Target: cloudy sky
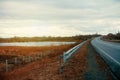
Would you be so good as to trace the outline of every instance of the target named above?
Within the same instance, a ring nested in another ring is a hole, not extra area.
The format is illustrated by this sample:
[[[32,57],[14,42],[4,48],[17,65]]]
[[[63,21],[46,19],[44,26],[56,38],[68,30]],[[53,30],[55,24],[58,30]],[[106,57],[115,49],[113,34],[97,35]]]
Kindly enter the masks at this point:
[[[0,0],[0,37],[4,37],[23,36],[29,36],[27,37],[35,36],[70,36],[78,34],[91,34],[95,33],[106,34],[111,32],[114,33],[118,32],[120,29],[120,0]]]

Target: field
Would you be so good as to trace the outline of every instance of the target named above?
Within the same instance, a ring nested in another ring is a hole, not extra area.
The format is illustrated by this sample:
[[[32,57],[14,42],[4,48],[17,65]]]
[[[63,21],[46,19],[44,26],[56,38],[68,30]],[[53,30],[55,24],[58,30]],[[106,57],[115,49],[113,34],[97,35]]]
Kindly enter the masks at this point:
[[[6,46],[0,47],[0,76],[1,74],[0,78],[3,80],[2,78],[6,78],[2,76],[2,75],[6,74],[5,69],[5,61],[8,60],[8,65],[9,63],[8,68],[8,72],[6,73],[11,73],[9,72],[16,70],[14,69],[18,69],[30,64],[31,64],[37,61],[41,61],[39,60],[43,61],[47,59],[49,59],[46,61],[49,61],[50,58],[53,58],[60,55],[61,54],[65,51],[66,51],[77,44],[77,43],[75,44],[68,45],[52,46],[36,47],[22,47],[16,46],[18,47],[12,46]],[[15,58],[17,58],[17,65],[15,62]],[[24,62],[23,60],[24,57]]]
[[[90,45],[88,42],[81,48],[81,49],[76,52],[76,54],[72,56],[72,57],[66,64],[62,64],[62,73],[59,73],[59,55],[66,51],[72,47],[76,45],[77,44],[67,45],[56,46],[44,47],[7,47],[0,47],[0,50],[3,52],[4,56],[3,63],[5,59],[9,57],[11,59],[13,58],[14,60],[14,56],[21,57],[19,56],[23,56],[25,57],[29,56],[33,57],[34,55],[34,58],[37,57],[38,59],[33,60],[32,58],[30,62],[26,62],[17,64],[10,64],[9,69],[7,72],[3,71],[0,71],[0,80],[93,80],[93,78],[96,78],[98,80],[110,80],[112,79],[110,73],[109,74],[109,69],[105,62],[101,59],[101,58],[94,50]],[[94,64],[96,66],[92,67],[90,66],[90,64]],[[4,53],[7,52],[8,54]],[[15,52],[17,53],[12,53]],[[1,55],[3,56],[2,53]],[[21,54],[20,52],[21,50]],[[99,73],[99,77],[98,75]],[[13,57],[10,57],[11,56]],[[11,67],[13,68],[10,68]],[[96,72],[93,72],[94,71]],[[105,76],[102,76],[103,75]]]

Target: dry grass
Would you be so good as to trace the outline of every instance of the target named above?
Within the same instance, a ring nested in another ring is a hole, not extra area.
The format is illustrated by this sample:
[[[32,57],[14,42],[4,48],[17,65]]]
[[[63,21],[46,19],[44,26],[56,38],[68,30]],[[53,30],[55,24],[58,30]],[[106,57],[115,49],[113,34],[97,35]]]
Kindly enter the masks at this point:
[[[41,54],[45,55],[45,54],[49,53],[53,52],[52,53],[56,52],[59,53],[57,52],[62,53],[64,51],[65,51],[70,48],[76,45],[77,44],[72,44],[74,45],[67,45],[53,46],[39,47],[26,47],[12,46],[4,46],[0,47],[0,58],[4,59],[8,59],[16,56],[32,56]]]
[[[1,56],[2,56],[3,59],[10,58],[12,58],[14,56],[22,55],[26,56],[31,55],[35,55],[39,53],[42,54],[46,54],[48,55],[44,55],[43,59],[35,62],[33,62],[23,66],[19,66],[15,67],[16,68],[12,70],[14,71],[10,71],[6,73],[5,74],[4,76],[2,72],[2,75],[0,72],[0,80],[5,80],[3,79],[8,80],[22,80],[20,79],[22,75],[23,76],[24,76],[32,72],[30,71],[38,68],[41,70],[43,70],[42,67],[43,69],[45,64],[46,65],[55,62],[53,61],[57,61],[56,58],[57,60],[57,56],[61,54],[65,51],[66,51],[72,47],[76,45],[76,44],[73,45],[63,45],[57,46],[41,47],[9,47],[11,46],[5,47],[0,47],[0,53],[2,52]]]
[[[76,79],[82,80],[82,77],[86,67],[86,45],[82,47],[81,50],[78,51],[76,55],[74,55],[66,65],[64,65],[63,69],[63,73],[61,74],[59,74],[58,69],[59,64],[58,61],[58,55],[62,53],[58,52],[54,53],[52,57],[49,57],[49,56],[39,61],[35,62],[32,63],[18,69],[16,69],[13,71],[9,72],[5,74],[5,79],[3,80],[78,80]],[[65,49],[64,47],[64,50],[67,50],[68,48]],[[61,52],[61,49],[58,49],[58,51],[60,50]]]
[[[76,54],[72,56],[72,58],[68,61],[66,65],[63,66],[63,71],[61,75],[58,70],[59,65],[59,61],[58,56],[69,49],[75,45],[65,45],[57,46],[45,47],[44,49],[44,47],[40,49],[36,47],[31,47],[33,48],[28,47],[22,48],[23,47],[15,48],[15,49],[19,50],[21,49],[24,53],[24,50],[27,50],[28,52],[32,51],[32,53],[26,54],[28,53],[21,54],[24,55],[33,55],[35,51],[36,52],[43,51],[43,52],[47,50],[48,51],[52,51],[50,50],[54,51],[44,57],[43,59],[33,62],[30,63],[26,65],[22,66],[18,68],[16,68],[12,71],[10,71],[4,74],[5,75],[1,74],[0,76],[0,80],[84,80],[84,74],[87,70],[88,68],[87,59],[86,55],[87,57],[87,50],[86,46],[90,43],[86,43]],[[97,64],[98,64],[101,70],[106,70],[108,68],[107,66],[100,57],[99,55],[96,55]],[[108,74],[108,80],[111,80],[111,76],[110,78]]]

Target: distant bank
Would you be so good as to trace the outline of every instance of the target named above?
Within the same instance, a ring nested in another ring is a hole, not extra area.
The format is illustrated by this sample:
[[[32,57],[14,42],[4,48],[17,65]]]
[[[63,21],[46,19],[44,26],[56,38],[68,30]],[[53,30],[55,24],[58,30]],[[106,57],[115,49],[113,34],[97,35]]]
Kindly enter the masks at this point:
[[[46,37],[19,37],[5,38],[0,38],[0,43],[9,42],[47,42],[45,41],[50,42],[78,42],[89,39],[93,37],[96,37],[100,35],[75,35],[77,36],[65,37],[50,37],[52,36]]]

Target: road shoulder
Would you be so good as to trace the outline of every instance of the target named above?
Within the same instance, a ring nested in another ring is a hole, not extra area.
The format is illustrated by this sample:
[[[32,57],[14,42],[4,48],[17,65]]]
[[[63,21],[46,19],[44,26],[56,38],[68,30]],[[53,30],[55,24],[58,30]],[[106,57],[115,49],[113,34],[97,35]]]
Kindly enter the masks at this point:
[[[84,75],[84,80],[112,80],[111,74],[110,73],[109,68],[100,56],[94,49],[90,43],[89,43],[87,47],[87,62],[88,66],[87,64],[88,69],[86,71]]]

